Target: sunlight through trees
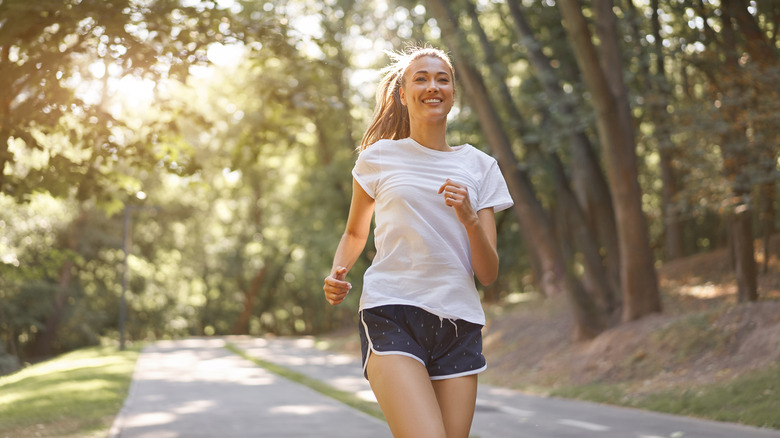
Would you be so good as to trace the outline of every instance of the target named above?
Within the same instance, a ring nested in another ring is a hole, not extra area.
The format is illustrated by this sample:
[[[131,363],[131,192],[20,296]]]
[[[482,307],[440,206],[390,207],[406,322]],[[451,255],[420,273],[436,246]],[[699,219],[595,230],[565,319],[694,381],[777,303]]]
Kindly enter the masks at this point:
[[[1,0],[0,9],[0,299],[0,373],[25,361],[118,337],[122,267],[122,210],[134,206],[127,267],[127,336],[131,341],[192,335],[320,333],[354,323],[358,291],[337,309],[326,305],[320,288],[344,225],[351,191],[350,171],[373,104],[376,83],[389,51],[401,49],[406,41],[426,41],[450,51],[456,63],[458,93],[448,132],[450,144],[470,143],[498,157],[512,189],[517,208],[497,215],[501,269],[499,281],[480,292],[490,303],[533,292],[570,302],[581,338],[661,309],[654,264],[730,244],[742,301],[758,298],[754,241],[777,231],[778,131],[778,6],[772,1],[542,1],[281,1]],[[355,292],[373,255],[371,243],[351,274]]]

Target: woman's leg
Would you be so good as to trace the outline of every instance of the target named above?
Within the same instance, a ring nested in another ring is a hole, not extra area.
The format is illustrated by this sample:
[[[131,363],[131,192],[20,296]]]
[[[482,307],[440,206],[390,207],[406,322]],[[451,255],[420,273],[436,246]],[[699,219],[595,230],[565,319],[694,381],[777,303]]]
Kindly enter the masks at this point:
[[[432,381],[433,387],[440,409],[446,432],[447,438],[468,438],[474,414],[477,394],[477,374],[457,378]]]
[[[387,420],[394,438],[420,437],[441,438],[447,437],[440,409],[426,368],[415,359],[401,355],[378,355],[371,352],[367,365],[367,373],[371,387]]]

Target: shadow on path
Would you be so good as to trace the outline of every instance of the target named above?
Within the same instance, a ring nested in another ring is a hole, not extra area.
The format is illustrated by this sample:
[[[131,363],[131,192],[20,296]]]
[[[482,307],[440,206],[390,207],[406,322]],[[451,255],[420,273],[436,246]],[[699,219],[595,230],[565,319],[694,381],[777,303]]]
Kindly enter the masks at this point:
[[[359,358],[317,349],[311,338],[271,338],[229,337],[158,342],[144,349],[139,358],[128,398],[112,429],[111,438],[236,437],[256,437],[383,438],[391,436],[385,423],[300,384],[282,378],[223,348],[228,343],[251,356],[276,364],[367,400],[373,399],[368,383],[363,379]],[[576,401],[527,395],[520,392],[480,384],[472,436],[483,438],[780,438],[780,431],[756,428]]]
[[[303,386],[281,378],[226,350],[224,340],[216,338],[158,342],[144,349],[138,361],[128,397],[112,429],[111,438],[231,437],[390,437],[386,424]]]

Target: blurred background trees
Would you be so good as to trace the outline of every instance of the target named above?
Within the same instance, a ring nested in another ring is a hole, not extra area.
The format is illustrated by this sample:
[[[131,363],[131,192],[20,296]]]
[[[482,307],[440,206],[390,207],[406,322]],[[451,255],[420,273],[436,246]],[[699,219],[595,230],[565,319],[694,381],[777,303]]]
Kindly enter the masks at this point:
[[[320,333],[352,324],[359,295],[354,292],[343,306],[331,307],[322,299],[321,286],[346,219],[356,147],[370,114],[379,71],[388,61],[383,51],[402,49],[406,41],[426,41],[450,51],[455,60],[459,101],[450,121],[450,144],[469,142],[496,156],[511,187],[516,207],[497,216],[501,270],[499,281],[482,291],[487,302],[533,292],[569,302],[579,338],[592,337],[609,326],[663,310],[654,265],[724,245],[731,247],[741,300],[756,300],[762,267],[756,263],[754,241],[764,242],[778,227],[778,27],[780,8],[774,1],[622,0],[556,1],[293,1],[2,1],[0,7],[0,337],[6,356],[2,367],[117,337],[122,273],[122,210],[133,205],[127,277],[127,338],[134,340],[194,335]],[[373,253],[371,243],[349,276],[357,291]]]

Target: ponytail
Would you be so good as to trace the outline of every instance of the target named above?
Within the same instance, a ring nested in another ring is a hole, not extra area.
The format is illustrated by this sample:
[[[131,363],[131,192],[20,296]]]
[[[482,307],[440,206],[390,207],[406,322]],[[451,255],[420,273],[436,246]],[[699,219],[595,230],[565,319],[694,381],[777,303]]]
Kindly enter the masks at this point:
[[[361,141],[359,148],[361,152],[377,141],[383,139],[389,139],[394,140],[409,137],[410,133],[409,115],[406,107],[401,103],[399,90],[404,84],[404,73],[411,62],[423,56],[430,56],[442,59],[450,68],[454,86],[454,70],[447,54],[440,50],[427,45],[422,47],[410,46],[404,52],[388,53],[393,62],[385,71],[385,75],[379,85],[376,95],[376,106],[370,123]]]
[[[404,68],[390,67],[380,83],[376,95],[376,105],[371,122],[362,139],[360,146],[361,151],[370,145],[381,139],[398,139],[408,137],[410,132],[408,111],[406,107],[401,103],[399,91],[403,78]]]

